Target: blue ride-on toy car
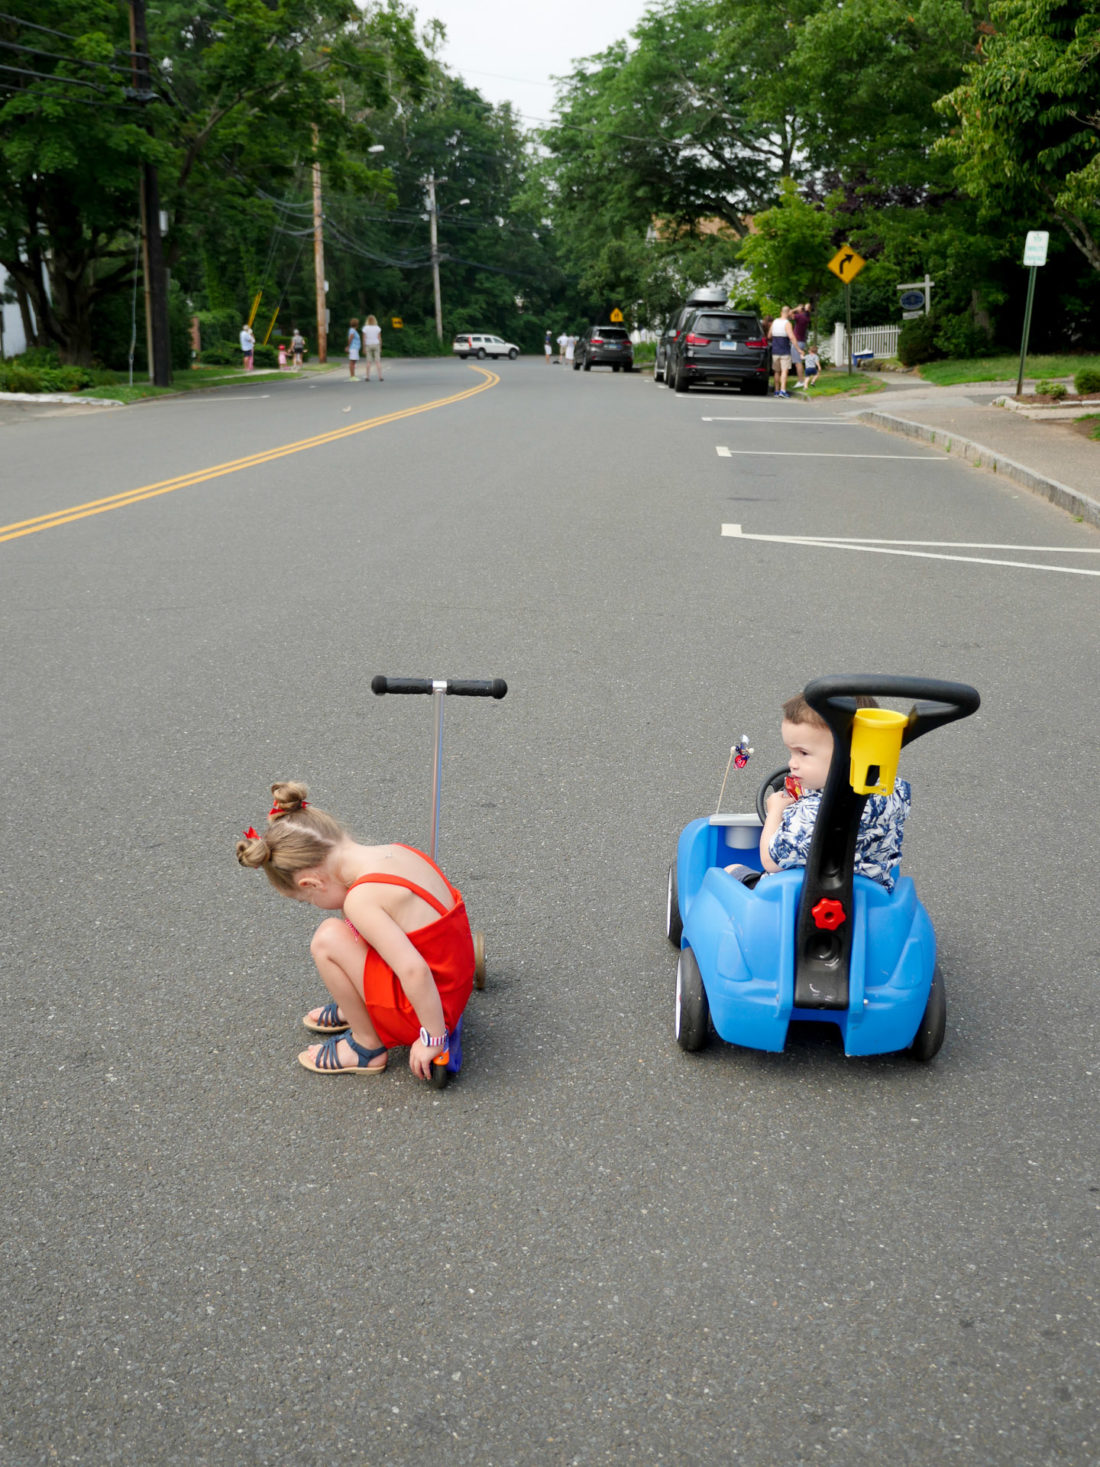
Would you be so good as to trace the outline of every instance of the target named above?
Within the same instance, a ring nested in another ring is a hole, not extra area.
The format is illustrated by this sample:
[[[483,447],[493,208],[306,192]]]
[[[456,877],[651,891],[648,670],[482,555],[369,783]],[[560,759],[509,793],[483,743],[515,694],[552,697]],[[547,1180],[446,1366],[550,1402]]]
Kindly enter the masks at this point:
[[[677,1042],[688,1052],[702,1048],[712,1029],[726,1042],[764,1051],[782,1052],[791,1020],[830,1022],[839,1028],[847,1056],[904,1051],[925,1062],[938,1052],[945,1033],[946,1003],[932,923],[909,876],[899,875],[893,890],[854,872],[857,832],[868,794],[892,792],[900,749],[926,733],[976,712],[981,698],[969,685],[927,679],[870,675],[821,678],[807,685],[803,696],[827,723],[835,739],[832,758],[805,868],[781,870],[750,886],[723,869],[731,863],[762,870],[758,849],[767,792],[782,785],[787,769],[776,770],[760,787],[755,814],[720,814],[691,821],[682,831],[668,883],[667,934],[680,949],[676,986],[675,1021]],[[908,715],[884,709],[856,709],[855,697],[917,700]]]

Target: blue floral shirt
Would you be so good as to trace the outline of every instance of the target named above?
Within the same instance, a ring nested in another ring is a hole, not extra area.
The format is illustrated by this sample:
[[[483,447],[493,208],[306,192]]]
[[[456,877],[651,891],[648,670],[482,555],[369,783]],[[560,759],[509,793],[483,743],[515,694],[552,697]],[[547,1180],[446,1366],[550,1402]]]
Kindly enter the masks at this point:
[[[889,891],[894,889],[897,867],[900,862],[904,822],[911,809],[911,788],[906,780],[898,778],[890,796],[873,794],[867,798],[861,818],[855,852],[855,873],[877,881]],[[822,791],[809,791],[784,811],[782,823],[769,847],[769,854],[781,870],[806,866],[813,831],[822,799]]]

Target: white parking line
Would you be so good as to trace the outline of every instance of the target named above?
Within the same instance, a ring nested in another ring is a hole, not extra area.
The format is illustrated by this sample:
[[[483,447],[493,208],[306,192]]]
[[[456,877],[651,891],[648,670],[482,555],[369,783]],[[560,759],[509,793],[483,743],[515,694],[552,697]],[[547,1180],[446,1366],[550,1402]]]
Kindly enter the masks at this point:
[[[722,446],[716,446],[716,453],[721,457],[742,456],[798,456],[819,458],[826,457],[869,459],[918,460],[930,463],[945,463],[950,462],[949,458],[925,454],[845,453],[832,452],[784,451],[765,449],[732,449]]]
[[[746,534],[740,524],[722,524],[721,536],[756,541],[825,548],[998,566],[1100,577],[1100,570],[961,555],[938,554],[927,551],[897,548],[910,545],[932,545],[951,546],[953,542],[907,541],[878,540],[872,541],[834,537]],[[961,542],[954,548],[965,549],[977,548],[1026,551],[1032,553],[1075,554],[1095,554],[1099,551],[1083,547],[1066,547],[986,545]]]

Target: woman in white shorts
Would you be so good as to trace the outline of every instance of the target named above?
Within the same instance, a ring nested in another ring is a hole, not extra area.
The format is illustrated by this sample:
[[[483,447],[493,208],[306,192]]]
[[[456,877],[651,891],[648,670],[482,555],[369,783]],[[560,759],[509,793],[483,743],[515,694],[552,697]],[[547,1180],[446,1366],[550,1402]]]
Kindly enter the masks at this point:
[[[382,333],[375,316],[371,314],[366,319],[362,335],[365,366],[365,374],[364,381],[369,381],[372,362],[377,366],[378,380],[382,382],[381,354]]]
[[[780,315],[774,319],[771,328],[771,342],[775,383],[775,397],[788,398],[789,394],[786,387],[795,341],[793,326],[790,320],[790,307],[782,306]]]

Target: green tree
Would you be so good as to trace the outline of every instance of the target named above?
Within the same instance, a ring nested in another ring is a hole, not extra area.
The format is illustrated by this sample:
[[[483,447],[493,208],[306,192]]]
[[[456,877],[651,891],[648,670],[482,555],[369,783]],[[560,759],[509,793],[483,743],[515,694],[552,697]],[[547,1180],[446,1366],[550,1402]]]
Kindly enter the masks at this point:
[[[316,147],[328,166],[361,188],[382,176],[363,161],[370,138],[370,105],[383,103],[395,75],[413,83],[428,63],[415,41],[411,17],[395,5],[361,13],[351,0],[193,0],[166,0],[149,16],[154,98],[140,106],[127,91],[130,80],[125,9],[113,0],[10,0],[12,19],[0,20],[0,41],[19,62],[0,78],[0,259],[33,307],[41,334],[69,360],[87,362],[93,347],[92,313],[97,300],[131,283],[138,163],[148,157],[160,167],[162,201],[171,220],[166,249],[171,263],[264,206],[260,189],[278,187]]]
[[[959,129],[944,146],[944,154],[956,163],[958,180],[982,205],[987,218],[1041,221],[1048,215],[1054,218],[1093,270],[1100,270],[1100,12],[1095,0],[994,0],[987,34],[983,37],[980,55],[968,66],[964,80],[943,101],[944,112],[958,117]]]
[[[834,251],[833,241],[836,228],[835,200],[828,200],[824,206],[815,207],[799,195],[794,180],[787,177],[780,184],[780,199],[776,206],[755,216],[754,229],[742,242],[740,257],[752,283],[758,303],[775,315],[782,304],[816,300],[832,279],[827,270],[827,263]]]

